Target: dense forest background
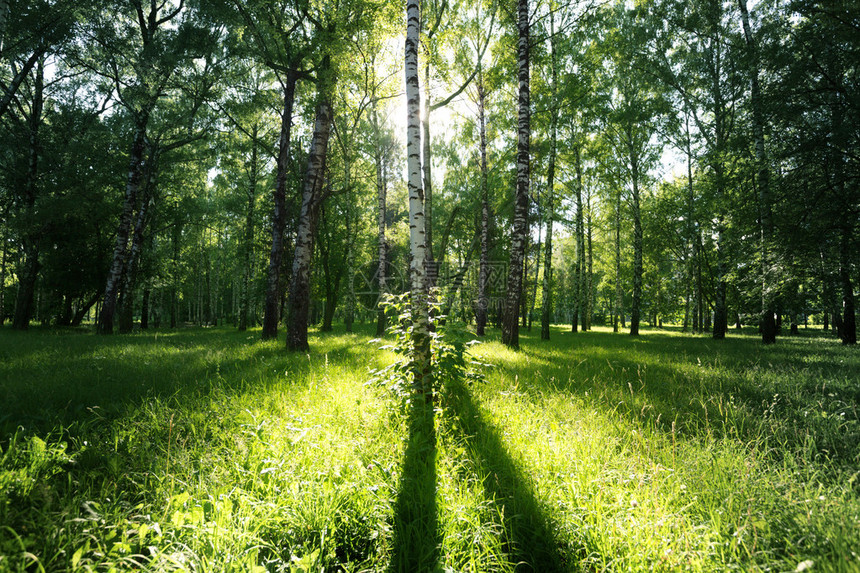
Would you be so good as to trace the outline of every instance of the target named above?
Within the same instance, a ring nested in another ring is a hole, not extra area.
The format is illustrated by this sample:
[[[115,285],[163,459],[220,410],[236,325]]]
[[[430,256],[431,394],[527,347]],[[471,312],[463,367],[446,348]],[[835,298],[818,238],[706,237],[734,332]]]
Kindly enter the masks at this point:
[[[860,201],[860,7],[855,0],[611,1],[598,3],[531,0],[524,23],[512,2],[423,1],[418,67],[421,93],[423,200],[430,274],[451,320],[501,326],[513,244],[523,251],[517,319],[526,328],[567,322],[575,332],[603,324],[637,333],[640,323],[675,324],[722,339],[732,327],[759,326],[765,342],[807,323],[833,331],[845,344],[856,344],[855,288],[858,282]],[[272,338],[286,319],[289,348],[307,348],[307,326],[386,322],[376,306],[381,293],[408,291],[409,235],[406,180],[402,6],[371,0],[1,0],[0,16],[0,321],[25,330],[33,321],[64,326],[95,323],[101,333],[193,324],[263,325],[263,338]],[[522,45],[526,45],[526,172],[516,169],[522,148]],[[522,175],[527,173],[527,198],[517,202]]]

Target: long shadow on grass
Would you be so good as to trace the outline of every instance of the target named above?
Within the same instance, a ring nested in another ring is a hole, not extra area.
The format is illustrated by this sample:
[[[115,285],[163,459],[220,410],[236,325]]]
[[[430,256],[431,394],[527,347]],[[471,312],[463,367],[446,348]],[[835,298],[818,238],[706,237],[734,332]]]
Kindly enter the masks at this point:
[[[516,564],[516,571],[548,573],[567,570],[560,544],[549,521],[543,512],[527,477],[508,454],[497,429],[486,420],[467,387],[460,381],[448,387],[450,409],[443,422],[449,424],[454,433],[462,436],[472,459],[485,477],[483,481],[485,495],[502,509],[505,546],[512,562]]]
[[[441,536],[438,525],[436,498],[436,438],[434,414],[434,405],[419,397],[411,401],[409,416],[409,434],[394,512],[394,552],[390,568],[391,573],[429,572],[437,569]]]

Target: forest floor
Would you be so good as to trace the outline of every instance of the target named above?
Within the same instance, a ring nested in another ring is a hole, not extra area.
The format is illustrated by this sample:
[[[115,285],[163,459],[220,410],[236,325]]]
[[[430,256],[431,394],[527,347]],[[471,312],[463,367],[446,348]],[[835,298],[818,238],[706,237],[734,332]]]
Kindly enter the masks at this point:
[[[394,356],[368,334],[345,334],[342,327],[334,333],[312,333],[310,353],[286,354],[282,342],[259,342],[259,330],[240,333],[229,327],[102,337],[85,332],[38,329],[23,334],[0,328],[0,571],[28,570],[365,571],[860,571],[860,353],[810,329],[764,348],[751,331],[720,342],[667,329],[645,331],[638,339],[600,329],[575,335],[556,328],[549,343],[538,340],[539,327],[523,335],[520,353],[502,347],[495,332],[470,351],[483,365],[484,382],[447,388],[434,409],[409,409],[371,380],[369,370],[390,364]]]

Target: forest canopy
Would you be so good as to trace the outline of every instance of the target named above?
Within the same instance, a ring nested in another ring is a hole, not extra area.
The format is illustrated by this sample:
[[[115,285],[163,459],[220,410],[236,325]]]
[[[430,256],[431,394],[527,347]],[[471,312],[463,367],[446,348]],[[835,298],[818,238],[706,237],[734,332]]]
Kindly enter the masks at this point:
[[[406,102],[403,6],[372,0],[37,0],[2,0],[0,8],[0,318],[23,330],[34,321],[61,326],[92,324],[103,334],[193,324],[262,327],[262,338],[274,338],[285,323],[288,348],[306,350],[308,326],[376,322],[381,333],[387,321],[378,304],[383,294],[415,290],[409,197],[415,199],[423,217],[423,282],[437,289],[445,316],[476,328],[501,327],[503,341],[516,347],[516,329],[567,323],[574,332],[602,324],[637,335],[641,323],[673,324],[722,339],[732,327],[755,326],[766,343],[800,324],[814,324],[856,344],[860,151],[860,10],[853,0],[614,1],[422,1],[414,71],[417,99]]]

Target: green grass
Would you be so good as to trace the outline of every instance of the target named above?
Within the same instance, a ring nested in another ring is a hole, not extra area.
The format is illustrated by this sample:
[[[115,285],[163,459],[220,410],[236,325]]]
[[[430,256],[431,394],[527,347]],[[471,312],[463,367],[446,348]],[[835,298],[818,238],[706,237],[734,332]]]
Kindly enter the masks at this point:
[[[860,356],[856,350],[806,332],[764,348],[751,333],[719,342],[666,330],[645,332],[638,339],[601,330],[572,334],[556,329],[549,343],[524,332],[521,352],[508,351],[492,337],[471,351],[486,367],[484,384],[450,386],[435,408],[403,408],[370,381],[369,371],[394,359],[366,334],[312,333],[310,354],[286,354],[281,342],[260,343],[258,333],[219,328],[108,337],[73,331],[0,332],[0,571],[128,570],[283,571],[794,571],[810,560],[814,571],[860,571]]]

